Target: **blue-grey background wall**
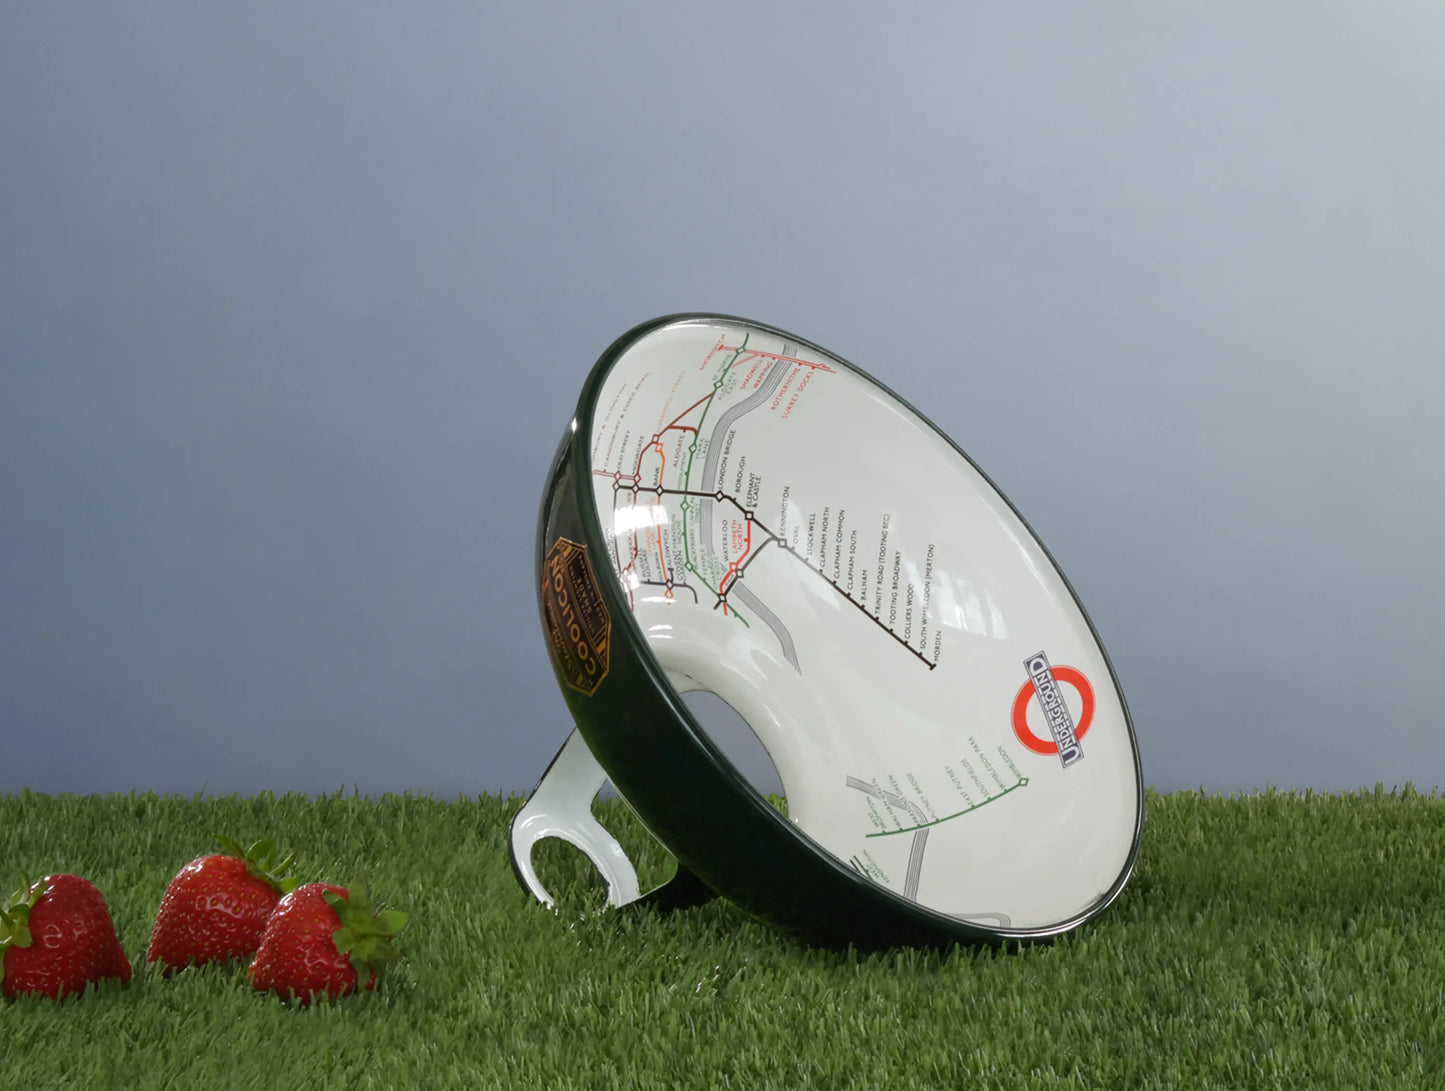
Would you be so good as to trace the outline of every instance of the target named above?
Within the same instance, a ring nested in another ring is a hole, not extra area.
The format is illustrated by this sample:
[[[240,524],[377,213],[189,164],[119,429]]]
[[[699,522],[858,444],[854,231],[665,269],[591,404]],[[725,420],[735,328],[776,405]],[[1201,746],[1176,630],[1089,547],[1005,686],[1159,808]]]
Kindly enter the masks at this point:
[[[439,795],[528,789],[568,730],[533,606],[532,537],[543,475],[588,367],[615,335],[652,315],[693,308],[740,313],[796,331],[864,366],[923,409],[988,471],[1027,516],[1073,581],[1109,648],[1134,713],[1148,781],[1161,789],[1445,783],[1439,692],[1445,300],[1445,19],[1433,4],[1018,5],[658,4],[209,4],[8,4],[0,16],[0,791],[420,791]]]

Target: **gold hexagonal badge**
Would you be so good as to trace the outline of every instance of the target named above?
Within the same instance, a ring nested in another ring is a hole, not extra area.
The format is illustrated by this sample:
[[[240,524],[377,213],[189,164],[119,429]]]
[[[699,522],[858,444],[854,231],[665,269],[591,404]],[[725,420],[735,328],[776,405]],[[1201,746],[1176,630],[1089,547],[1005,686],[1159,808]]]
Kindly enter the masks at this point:
[[[588,696],[594,694],[608,673],[610,644],[610,616],[602,599],[586,548],[582,544],[559,537],[545,556],[541,594],[543,612],[554,661],[568,686]]]

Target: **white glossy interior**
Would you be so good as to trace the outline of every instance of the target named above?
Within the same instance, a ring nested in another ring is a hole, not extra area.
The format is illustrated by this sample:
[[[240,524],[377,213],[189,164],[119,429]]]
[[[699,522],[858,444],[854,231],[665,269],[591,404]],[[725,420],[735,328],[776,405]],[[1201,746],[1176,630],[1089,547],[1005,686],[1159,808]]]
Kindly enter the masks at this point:
[[[993,926],[1032,930],[1066,922],[1095,905],[1124,869],[1137,821],[1136,765],[1124,713],[1101,651],[1062,579],[1006,502],[956,450],[878,387],[837,361],[741,323],[693,320],[644,335],[617,359],[598,397],[590,431],[594,495],[611,556],[594,559],[601,577],[617,579],[657,659],[680,688],[714,691],[742,715],[768,750],[782,780],[792,820],[827,851],[874,880],[934,910]],[[1059,693],[1070,715],[1046,721],[1040,697]],[[1072,726],[1079,755],[1066,765],[1059,750]]]

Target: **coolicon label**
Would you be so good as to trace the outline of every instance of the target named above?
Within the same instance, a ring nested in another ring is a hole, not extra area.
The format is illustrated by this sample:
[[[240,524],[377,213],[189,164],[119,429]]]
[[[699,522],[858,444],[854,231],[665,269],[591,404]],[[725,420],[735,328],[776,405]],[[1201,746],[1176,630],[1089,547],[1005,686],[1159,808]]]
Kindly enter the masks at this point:
[[[599,592],[597,582],[585,546],[564,538],[558,538],[544,560],[541,603],[554,661],[568,687],[589,696],[595,693],[608,672],[610,644],[610,616]]]
[[[1092,722],[1095,701],[1092,687],[1082,672],[1072,667],[1051,665],[1046,654],[1042,651],[1027,658],[1023,664],[1029,679],[1020,689],[1013,704],[1012,721],[1015,733],[1021,743],[1033,752],[1046,755],[1056,753],[1065,769],[1084,757],[1080,743]],[[1036,698],[1051,737],[1047,741],[1034,733],[1027,721],[1028,705]],[[1060,682],[1072,686],[1079,694],[1081,709],[1077,726],[1060,687]]]

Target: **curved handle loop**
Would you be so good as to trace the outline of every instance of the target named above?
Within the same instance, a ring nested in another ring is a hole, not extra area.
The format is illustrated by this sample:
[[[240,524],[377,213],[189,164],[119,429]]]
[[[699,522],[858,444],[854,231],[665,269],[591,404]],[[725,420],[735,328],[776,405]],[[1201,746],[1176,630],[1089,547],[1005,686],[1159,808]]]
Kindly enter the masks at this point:
[[[587,855],[607,883],[609,904],[617,908],[641,898],[636,871],[620,845],[591,813],[591,802],[608,778],[579,732],[574,729],[513,821],[510,830],[510,848],[513,867],[521,884],[543,903],[551,907],[556,901],[537,876],[532,859],[533,847],[542,839],[555,836],[571,844]]]

